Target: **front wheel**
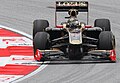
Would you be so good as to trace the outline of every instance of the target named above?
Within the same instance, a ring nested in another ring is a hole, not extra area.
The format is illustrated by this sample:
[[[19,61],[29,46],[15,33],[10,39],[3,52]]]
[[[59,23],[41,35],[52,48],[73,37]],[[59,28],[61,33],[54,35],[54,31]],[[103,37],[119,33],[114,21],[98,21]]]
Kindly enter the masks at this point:
[[[111,31],[104,31],[102,32],[101,32],[99,36],[98,49],[101,50],[111,50],[115,48],[115,38]]]
[[[78,46],[70,45],[68,49],[68,55],[70,60],[79,60],[83,58],[83,48],[80,46]]]
[[[40,32],[36,33],[36,34],[33,40],[33,43],[34,55],[35,58],[37,61],[41,61],[37,59],[36,58],[36,56],[35,56],[37,49],[42,50],[50,49],[49,48],[49,34],[45,32]],[[44,60],[43,58],[42,60]]]
[[[115,45],[115,37],[112,33],[111,31],[105,31],[101,32],[99,36],[98,49],[101,50],[110,50],[110,56],[108,56],[108,59],[112,62],[116,62],[116,58]]]

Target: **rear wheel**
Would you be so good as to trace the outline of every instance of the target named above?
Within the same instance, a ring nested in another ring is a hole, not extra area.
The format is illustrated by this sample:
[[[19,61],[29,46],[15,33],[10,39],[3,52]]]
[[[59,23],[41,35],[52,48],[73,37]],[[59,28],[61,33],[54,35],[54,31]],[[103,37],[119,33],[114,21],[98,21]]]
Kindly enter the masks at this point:
[[[79,60],[83,58],[83,51],[82,47],[78,46],[75,46],[71,45],[70,47],[69,45],[68,51],[68,55],[70,60]]]
[[[111,29],[110,20],[108,19],[96,19],[94,23],[95,28],[96,27],[98,27],[102,28],[103,31],[111,31]]]
[[[49,22],[46,20],[35,20],[33,23],[33,39],[35,35],[37,32],[43,32],[45,28],[49,27]]]
[[[33,41],[34,55],[35,58],[35,54],[37,50],[37,49],[42,50],[50,49],[49,48],[49,34],[45,32],[40,32],[36,33],[36,34]]]

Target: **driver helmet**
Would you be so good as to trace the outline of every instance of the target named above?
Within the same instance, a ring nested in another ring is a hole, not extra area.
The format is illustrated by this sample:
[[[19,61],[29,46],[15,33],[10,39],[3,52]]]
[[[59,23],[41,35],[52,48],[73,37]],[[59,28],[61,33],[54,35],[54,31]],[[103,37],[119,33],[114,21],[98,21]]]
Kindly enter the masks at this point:
[[[77,17],[78,13],[78,10],[74,9],[70,9],[68,12],[68,14],[72,17]]]

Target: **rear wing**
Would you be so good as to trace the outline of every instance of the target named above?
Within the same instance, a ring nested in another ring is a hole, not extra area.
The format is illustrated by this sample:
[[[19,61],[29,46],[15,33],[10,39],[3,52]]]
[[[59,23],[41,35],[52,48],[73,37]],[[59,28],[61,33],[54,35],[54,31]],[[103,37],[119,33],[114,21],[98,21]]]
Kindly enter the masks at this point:
[[[79,13],[80,12],[86,12],[87,14],[87,25],[89,22],[89,7],[88,9],[89,5],[88,1],[56,1],[56,5],[55,16],[55,26],[57,26],[57,12],[67,12],[71,9],[77,9]]]
[[[76,9],[80,12],[88,12],[88,2],[86,1],[56,1],[56,12],[67,12],[71,9]]]

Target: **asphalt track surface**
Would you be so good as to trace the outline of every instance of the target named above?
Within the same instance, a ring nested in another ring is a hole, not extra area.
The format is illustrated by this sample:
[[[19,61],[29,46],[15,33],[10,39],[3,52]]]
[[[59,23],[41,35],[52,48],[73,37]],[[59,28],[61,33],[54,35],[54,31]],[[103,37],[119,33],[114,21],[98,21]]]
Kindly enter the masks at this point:
[[[94,20],[97,18],[109,18],[111,21],[112,28],[114,35],[115,33],[117,46],[116,48],[117,54],[117,63],[97,63],[71,64],[48,64],[48,65],[45,69],[33,76],[29,78],[19,82],[17,83],[120,83],[120,55],[119,57],[120,42],[119,44],[120,39],[119,34],[120,36],[120,0],[89,0],[90,4],[90,24],[94,25],[93,24]],[[18,30],[25,32],[29,34],[32,34],[32,24],[33,20],[41,18],[44,19],[48,19],[50,23],[50,26],[55,26],[53,25],[54,21],[54,9],[51,9],[47,7],[49,6],[53,6],[55,2],[55,0],[0,0],[0,24],[6,26],[11,27]]]

